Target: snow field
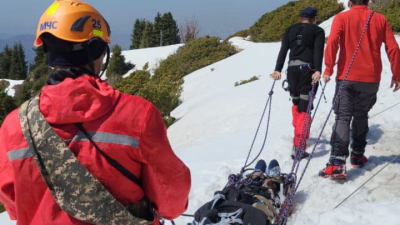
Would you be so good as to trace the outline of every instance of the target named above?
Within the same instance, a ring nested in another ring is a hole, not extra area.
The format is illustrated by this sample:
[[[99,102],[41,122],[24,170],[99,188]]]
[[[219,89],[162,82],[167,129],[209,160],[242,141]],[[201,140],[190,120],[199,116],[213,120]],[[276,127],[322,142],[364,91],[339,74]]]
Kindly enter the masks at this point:
[[[273,71],[280,44],[276,43],[263,44],[246,42],[235,37],[232,42],[244,50],[236,55],[197,71],[185,77],[184,91],[182,95],[183,102],[172,114],[179,120],[168,130],[171,143],[177,154],[191,169],[193,181],[189,208],[186,213],[192,214],[201,206],[212,199],[214,191],[221,190],[226,183],[229,174],[239,172],[244,163],[270,89],[273,83],[268,75]],[[400,183],[397,179],[400,159],[391,164],[370,182],[337,209],[333,208],[398,154],[397,148],[400,118],[396,117],[399,106],[370,118],[370,130],[366,152],[369,162],[364,169],[353,169],[348,162],[348,182],[338,182],[318,177],[318,171],[324,167],[328,160],[330,152],[329,140],[334,120],[334,114],[329,120],[315,153],[297,193],[295,209],[288,224],[375,224],[381,221],[385,224],[400,224],[400,215],[394,211],[400,207],[400,192],[396,191]],[[283,172],[289,172],[292,166],[290,152],[292,147],[293,129],[291,123],[291,104],[288,93],[283,92],[280,80],[275,86],[272,103],[272,113],[270,123],[270,130],[265,149],[261,156],[267,162],[274,158],[280,162]],[[373,116],[399,102],[398,94],[389,89],[391,79],[390,64],[382,48],[384,70],[377,103],[369,114]],[[331,81],[326,88],[327,103],[322,100],[312,127],[308,150],[311,151],[328,114],[334,94],[335,83]],[[266,126],[265,119],[251,158],[257,153],[262,143]],[[233,84],[238,81],[247,79],[255,75],[261,75],[259,80],[235,88]],[[182,217],[177,220],[177,224],[184,224],[192,220]],[[321,87],[317,94],[315,104],[320,99]],[[300,166],[299,174],[304,169],[305,161]]]

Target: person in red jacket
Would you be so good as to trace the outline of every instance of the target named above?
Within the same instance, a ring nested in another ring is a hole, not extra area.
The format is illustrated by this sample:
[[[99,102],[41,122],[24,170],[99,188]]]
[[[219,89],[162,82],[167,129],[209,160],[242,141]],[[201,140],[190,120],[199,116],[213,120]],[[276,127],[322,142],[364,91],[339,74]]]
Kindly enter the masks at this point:
[[[361,43],[359,50],[346,80],[343,81],[351,62],[354,53],[371,12],[368,8],[368,0],[349,0],[351,10],[337,14],[333,21],[325,52],[325,62],[326,68],[324,74],[324,81],[329,82],[334,70],[338,48],[340,47],[339,57],[337,65],[336,88],[336,93],[344,81],[342,90],[334,108],[336,119],[331,138],[331,154],[328,165],[320,173],[321,177],[345,178],[346,174],[345,164],[349,153],[350,121],[351,123],[351,135],[352,139],[351,148],[351,164],[355,167],[362,167],[368,161],[364,155],[365,149],[367,143],[366,138],[369,131],[368,122],[368,113],[375,103],[377,99],[377,94],[381,77],[382,68],[381,55],[381,49],[382,43],[385,43],[385,49],[391,64],[391,69],[393,76],[391,86],[397,92],[400,88],[400,51],[389,24],[385,17],[378,13],[374,13]]]
[[[174,153],[168,141],[166,128],[158,109],[149,102],[139,97],[121,93],[99,78],[104,57],[109,54],[110,27],[100,13],[91,6],[83,2],[66,0],[54,2],[41,17],[35,42],[36,47],[43,46],[48,55],[48,64],[54,68],[40,94],[39,103],[40,112],[56,133],[67,145],[80,162],[108,191],[121,205],[126,206],[140,202],[144,199],[148,199],[157,215],[166,219],[175,219],[187,209],[189,192],[191,184],[190,171]],[[89,223],[83,222],[64,212],[56,202],[49,188],[44,181],[35,161],[35,154],[29,146],[22,130],[18,109],[7,116],[0,130],[0,200],[4,205],[11,219],[16,220],[18,225],[84,225]],[[141,181],[142,185],[138,185],[122,173],[96,149],[96,146]],[[81,124],[82,128],[89,134],[92,140],[82,132],[76,124]],[[151,224],[159,224],[157,219]],[[70,188],[71,194],[76,190]]]

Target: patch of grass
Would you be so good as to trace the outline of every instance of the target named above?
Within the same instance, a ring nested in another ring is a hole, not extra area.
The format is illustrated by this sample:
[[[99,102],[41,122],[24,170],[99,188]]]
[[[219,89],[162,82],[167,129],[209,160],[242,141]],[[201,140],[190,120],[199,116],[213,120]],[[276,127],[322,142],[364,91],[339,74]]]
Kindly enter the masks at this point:
[[[242,85],[258,80],[260,79],[256,76],[255,76],[251,77],[252,78],[246,80],[242,80],[239,82],[235,82],[234,86],[236,87]]]

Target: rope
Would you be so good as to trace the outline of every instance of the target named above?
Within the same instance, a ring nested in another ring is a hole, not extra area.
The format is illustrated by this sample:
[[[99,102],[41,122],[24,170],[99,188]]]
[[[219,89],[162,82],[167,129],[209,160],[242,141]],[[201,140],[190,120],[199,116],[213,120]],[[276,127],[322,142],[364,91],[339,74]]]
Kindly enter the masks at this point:
[[[364,186],[370,181],[383,170],[389,165],[395,161],[399,156],[397,156],[395,157],[382,168],[370,178],[359,187],[353,192],[348,196],[333,209],[336,209],[337,208],[350,198],[352,196],[360,189]]]
[[[276,80],[274,80],[273,84],[269,93],[269,96],[265,105],[259,124],[256,132],[254,137],[248,154],[243,168],[242,167],[241,175],[246,167],[250,166],[259,156],[262,152],[264,148],[268,134],[270,118],[271,110],[271,106],[272,96],[274,92],[273,91],[274,88],[276,83]],[[248,164],[249,159],[256,140],[261,126],[263,120],[268,106],[270,106],[269,110],[267,127],[265,136],[263,144],[261,149],[257,156],[252,162]]]
[[[323,131],[325,130],[327,124],[333,110],[333,109],[337,102],[340,96],[341,92],[344,87],[345,82],[347,79],[351,69],[354,63],[355,58],[360,48],[363,38],[371,20],[374,13],[372,11],[365,26],[355,51],[353,55],[348,69],[344,77],[344,78],[340,84],[338,91],[334,99],[333,104],[324,124],[321,130],[320,134],[314,147],[311,153],[308,158],[307,163],[294,190],[290,190],[292,191],[289,196],[289,199],[283,210],[283,214],[282,217],[278,218],[278,224],[282,224],[282,225],[286,224],[286,218],[288,215],[296,192],[303,178],[311,160],[314,153],[321,139]]]

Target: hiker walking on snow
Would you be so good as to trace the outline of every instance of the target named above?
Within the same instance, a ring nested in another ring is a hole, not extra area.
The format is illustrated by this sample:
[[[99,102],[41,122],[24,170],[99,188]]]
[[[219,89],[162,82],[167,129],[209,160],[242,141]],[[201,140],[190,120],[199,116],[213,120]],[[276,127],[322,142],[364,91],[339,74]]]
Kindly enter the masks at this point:
[[[315,8],[307,7],[300,12],[300,23],[294,25],[288,28],[285,33],[282,42],[275,69],[272,75],[273,78],[278,80],[281,79],[281,73],[286,57],[288,51],[290,50],[289,59],[289,63],[287,73],[287,80],[289,85],[289,89],[293,104],[292,109],[294,132],[292,159],[296,157],[298,151],[302,158],[308,157],[306,150],[306,142],[309,137],[309,131],[303,131],[303,127],[307,127],[311,122],[311,116],[306,112],[309,104],[309,94],[314,83],[318,87],[317,83],[321,76],[322,65],[325,40],[325,33],[323,29],[316,25],[317,10]],[[317,88],[316,86],[315,93]]]
[[[41,17],[38,27],[36,40],[33,44],[37,47],[42,46],[47,53],[49,65],[54,68],[40,94],[25,103],[7,116],[0,130],[0,200],[4,205],[11,219],[16,220],[18,225],[61,224],[108,224],[113,225],[160,224],[153,212],[166,219],[174,219],[185,211],[188,205],[188,195],[190,187],[190,171],[176,156],[170,146],[163,120],[157,108],[142,98],[121,93],[99,78],[104,57],[109,58],[110,26],[98,11],[84,2],[64,0],[54,2]]]
[[[400,89],[400,54],[399,47],[393,35],[390,25],[384,16],[377,13],[371,14],[371,11],[367,8],[369,0],[349,0],[350,10],[336,15],[333,22],[325,53],[325,61],[326,69],[324,73],[324,81],[329,82],[333,73],[338,49],[340,47],[339,57],[337,65],[336,88],[336,93],[344,81],[344,83],[339,98],[336,102],[334,110],[336,117],[331,136],[331,155],[326,168],[319,172],[321,177],[346,178],[346,160],[349,155],[349,147],[350,129],[352,138],[350,163],[355,167],[362,167],[368,161],[365,156],[366,138],[369,131],[368,122],[368,113],[376,102],[382,70],[381,53],[381,45],[385,42],[385,49],[390,61],[393,76],[391,86],[396,91]],[[352,58],[358,44],[364,28],[371,15],[372,15],[369,25],[362,40],[359,50],[346,80],[343,81],[349,67]]]

